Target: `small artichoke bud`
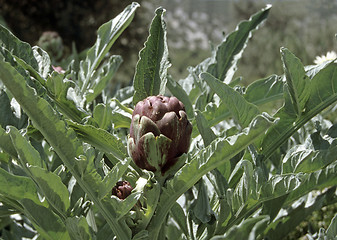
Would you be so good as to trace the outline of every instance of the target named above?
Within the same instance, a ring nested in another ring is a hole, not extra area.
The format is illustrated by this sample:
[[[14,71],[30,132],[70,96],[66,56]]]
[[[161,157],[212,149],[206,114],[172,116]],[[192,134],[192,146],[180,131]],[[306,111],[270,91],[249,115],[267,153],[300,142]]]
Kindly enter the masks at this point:
[[[133,189],[129,182],[127,181],[118,181],[114,187],[112,189],[112,195],[114,195],[118,197],[118,198],[123,200],[124,199],[130,195]]]
[[[190,144],[192,130],[192,126],[187,117],[183,103],[179,101],[176,97],[168,97],[160,95],[156,96],[151,96],[137,103],[133,112],[131,125],[130,128],[130,136],[128,140],[128,150],[130,155],[138,167],[155,172],[160,171],[163,175],[172,166],[173,166],[181,155],[188,152]]]
[[[44,31],[39,39],[38,43],[38,47],[39,46],[47,52],[50,56],[56,60],[60,60],[63,54],[64,48],[62,39],[58,33],[53,31],[45,31],[45,33]]]

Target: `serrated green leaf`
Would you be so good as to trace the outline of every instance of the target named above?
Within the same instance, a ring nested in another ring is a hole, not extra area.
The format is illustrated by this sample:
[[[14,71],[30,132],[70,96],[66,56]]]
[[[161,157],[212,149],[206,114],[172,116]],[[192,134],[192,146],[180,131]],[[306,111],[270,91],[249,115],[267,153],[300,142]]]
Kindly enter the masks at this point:
[[[2,218],[7,217],[13,214],[19,213],[19,212],[15,210],[11,207],[2,205],[1,207],[0,205],[0,217]]]
[[[334,145],[329,145],[328,149],[317,150],[309,149],[305,149],[303,145],[298,145],[289,150],[283,160],[282,165],[282,174],[294,172],[292,173],[296,173],[302,172],[305,173],[309,173],[323,168],[337,159],[337,147],[334,143]]]
[[[70,118],[76,121],[80,122],[88,114],[80,107],[82,103],[78,103],[75,98],[69,99],[68,98],[73,95],[68,95],[68,90],[70,86],[71,81],[64,79],[63,80],[64,76],[55,72],[51,75],[47,74],[45,69],[41,66],[37,66],[44,69],[40,70],[45,72],[44,74],[49,75],[46,81],[37,70],[34,69],[29,65],[21,59],[13,55],[7,49],[2,49],[2,54],[5,56],[5,60],[11,64],[25,79],[29,86],[35,88],[39,95],[46,95],[46,89],[49,96],[53,99],[55,103],[62,112]],[[38,82],[31,80],[31,76],[38,80]]]
[[[11,92],[23,109],[31,119],[35,126],[42,134],[57,153],[64,163],[74,176],[82,188],[89,196],[89,197],[95,204],[109,224],[109,225],[117,237],[121,239],[129,239],[126,230],[121,228],[120,224],[113,218],[111,213],[106,208],[98,199],[91,188],[81,178],[81,176],[76,167],[76,158],[83,153],[82,143],[78,139],[74,131],[66,127],[65,122],[59,119],[59,117],[45,100],[37,96],[35,91],[27,85],[23,76],[19,73],[9,63],[0,61],[0,78],[9,91]]]
[[[21,176],[16,176],[9,173],[4,170],[5,169],[0,168],[0,193],[5,196],[16,200],[29,199],[35,203],[39,205],[46,205],[41,203],[38,197],[36,187],[34,183],[30,178]]]
[[[246,46],[248,40],[251,36],[252,31],[254,30],[266,19],[271,8],[271,5],[268,6],[252,16],[249,20],[241,22],[237,27],[237,29],[229,35],[226,38],[217,48],[215,58],[215,63],[208,66],[207,72],[211,74],[221,81],[225,81],[228,85],[234,73],[234,69],[241,54]]]
[[[310,86],[310,96],[305,107],[307,116],[311,112],[315,112],[316,114],[320,112],[328,106],[337,100],[337,64],[331,63],[321,70],[312,78]]]
[[[109,126],[110,128],[112,115],[112,110],[109,106],[100,103],[95,106],[93,113],[93,117],[97,123],[99,128],[106,129],[108,129]]]
[[[247,201],[250,197],[252,197],[251,193],[253,188],[254,183],[253,176],[254,171],[252,163],[246,160],[239,162],[238,166],[244,170],[242,175],[239,181],[236,186],[233,194],[231,206],[234,212],[238,211]]]
[[[212,129],[208,127],[208,125],[207,121],[200,111],[197,110],[196,113],[195,117],[198,129],[203,139],[205,147],[209,145],[216,137],[216,136],[212,130]]]
[[[276,75],[272,75],[268,77],[261,79],[255,81],[249,85],[248,86],[244,94],[244,97],[247,101],[256,105],[260,105],[272,101],[280,99],[283,97],[283,89],[284,83],[282,80],[282,78]]]
[[[260,146],[265,159],[271,156],[275,150],[307,122],[337,100],[337,65],[333,63],[330,63],[320,70],[312,79],[309,87],[310,91],[310,95],[304,107],[305,111],[300,117],[286,110],[290,103],[286,101],[285,105],[273,116],[281,119],[277,123],[269,129]],[[286,100],[291,98],[286,96],[285,99]],[[287,94],[286,90],[285,94]]]
[[[10,155],[15,158],[17,158],[17,153],[15,148],[8,133],[0,126],[0,149],[1,149]]]
[[[337,213],[332,220],[326,232],[327,238],[330,239],[336,239],[337,235]]]
[[[239,226],[235,226],[228,231],[225,235],[224,237],[215,237],[211,238],[212,240],[221,239],[240,239],[255,240],[264,229],[268,226],[269,220],[269,216],[257,216],[259,217],[250,218],[242,222]]]
[[[69,234],[66,230],[65,226],[61,219],[46,207],[40,205],[29,199],[24,199],[20,201],[24,207],[25,211],[24,212],[29,218],[36,229],[45,239],[56,240],[70,240]]]
[[[98,68],[96,73],[94,77],[90,80],[90,85],[89,83],[88,88],[89,90],[85,92],[85,96],[87,103],[91,102],[103,91],[118,69],[122,62],[122,60],[121,56],[115,55],[114,55],[110,57],[110,59],[102,67]]]
[[[296,174],[274,175],[270,177],[266,182],[255,169],[254,179],[251,183],[252,185],[249,197],[242,202],[240,198],[234,196],[230,198],[237,202],[235,203],[237,207],[244,206],[246,207],[241,209],[240,214],[230,220],[226,227],[230,226],[242,220],[246,214],[253,210],[255,211],[260,203],[278,199],[282,200],[284,206],[291,204],[296,200],[311,191],[316,189],[318,190],[335,185],[337,180],[334,176],[336,169],[336,163],[334,162],[325,169],[316,171],[312,173],[302,174],[303,173]]]
[[[102,184],[102,176],[98,173],[96,163],[95,165],[96,157],[96,156],[94,148],[90,147],[90,148],[86,150],[85,155],[80,156],[83,160],[83,170],[81,174],[81,177],[92,190],[92,194],[93,193],[95,197],[99,198],[100,185]]]
[[[122,114],[118,112],[113,112],[112,115],[111,119],[114,129],[121,128],[130,128],[131,122],[131,118],[128,116]]]
[[[202,113],[206,119],[209,127],[215,126],[217,124],[223,121],[229,117],[231,116],[231,114],[225,102],[220,102],[219,106],[212,102],[211,102],[207,104],[204,111],[202,111]],[[197,135],[193,134],[191,135],[194,137]]]
[[[283,87],[284,83],[283,83],[282,79],[275,75],[262,79],[255,81],[248,86],[243,96],[247,101],[253,104],[257,105],[261,105],[272,101],[277,100],[283,97]],[[220,102],[219,106],[211,102],[206,105],[205,111],[202,112],[204,116],[208,122],[208,126],[211,127],[228,118],[231,114],[225,102]],[[193,136],[196,137],[196,131],[193,131]]]
[[[84,125],[69,121],[68,122],[69,126],[74,129],[80,139],[91,144],[101,150],[107,153],[111,153],[112,154],[119,159],[123,159],[127,156],[126,153],[126,148],[122,141],[113,135],[103,129],[97,128],[93,126],[89,125]]]
[[[33,54],[38,64],[38,69],[36,69],[40,76],[37,78],[42,78],[46,79],[48,75],[51,71],[51,61],[49,56],[48,53],[41,48],[37,46],[35,46],[31,49],[33,50]],[[35,76],[37,75],[35,74],[34,74]]]
[[[156,11],[156,15],[152,21],[150,28],[150,35],[145,43],[145,47],[140,51],[139,56],[139,60],[137,64],[134,79],[133,85],[135,90],[133,97],[133,103],[135,104],[149,96],[161,94],[164,94],[167,80],[167,70],[170,66],[168,59],[168,49],[166,39],[166,26],[163,17],[165,10],[159,7]]]
[[[69,194],[66,186],[62,182],[60,178],[55,174],[44,169],[45,165],[42,161],[40,156],[38,152],[33,147],[14,127],[10,127],[10,131],[9,133],[11,137],[23,167],[27,173],[34,181],[40,189],[50,205],[53,206],[59,215],[65,217],[65,213],[68,209],[70,205]]]
[[[50,72],[51,66],[50,58],[46,52],[40,48],[36,46],[32,47],[27,43],[20,40],[15,36],[6,28],[0,25],[1,38],[0,41],[6,49],[10,51],[20,65],[27,70],[42,84],[46,81],[42,78],[46,78],[48,73]]]
[[[240,215],[241,217],[232,219],[229,223],[229,226],[236,222],[240,221],[244,217],[247,212],[251,211],[264,202],[279,198],[279,199],[283,201],[283,205],[286,206],[293,203],[294,200],[296,200],[309,192],[316,189],[318,190],[335,185],[337,180],[334,176],[336,169],[336,163],[333,163],[325,169],[316,171],[312,173],[302,174],[296,174],[274,175],[266,181],[262,179],[259,175],[254,174],[254,180],[252,181],[253,187],[249,197],[246,201],[239,203],[241,200],[234,196],[237,206],[244,206],[246,207]]]
[[[287,85],[290,95],[292,105],[293,109],[297,116],[300,116],[304,110],[306,102],[309,97],[310,93],[309,89],[310,83],[310,79],[306,74],[303,66],[299,59],[286,48],[281,48],[281,53],[284,69]]]
[[[161,185],[154,177],[152,173],[148,172],[146,174],[147,180],[147,184],[144,189],[143,192],[142,196],[139,201],[143,206],[144,215],[142,217],[136,229],[141,232],[141,231],[147,227],[150,221],[155,213],[161,191]]]
[[[0,113],[1,111],[0,118],[0,126],[6,128],[7,125],[17,126],[18,120],[19,120],[15,115],[13,112],[11,105],[10,100],[8,97],[6,92],[1,89],[0,90]]]
[[[68,117],[74,121],[79,122],[84,118],[88,116],[88,113],[81,107],[82,103],[73,98],[69,100],[68,91],[75,88],[74,82],[69,80],[65,79],[63,75],[55,72],[48,76],[46,83],[46,87],[50,96],[52,97],[59,110]]]
[[[207,189],[206,188],[205,184],[202,179],[200,179],[197,186],[198,192],[197,198],[194,201],[191,205],[189,211],[193,212],[192,213],[192,217],[196,219],[196,222],[200,222],[204,224],[206,223],[210,223],[215,217],[215,215],[211,207]]]
[[[87,92],[91,79],[95,73],[96,69],[97,69],[104,58],[109,51],[113,44],[130,23],[134,17],[135,11],[139,6],[139,3],[134,2],[126,7],[118,16],[99,27],[97,34],[97,39],[94,45],[88,50],[86,59],[80,63],[80,69],[79,76],[82,80],[81,91],[83,95],[86,90]]]
[[[287,199],[287,203],[291,202],[308,193],[313,190],[318,190],[323,189],[327,187],[333,186],[337,184],[337,180],[335,176],[337,171],[337,163],[335,162],[334,162],[322,169],[315,171],[311,173],[302,174],[300,173],[296,175],[301,176],[302,180],[303,179],[300,186],[296,189],[290,192],[288,197]]]
[[[64,122],[60,121],[51,106],[43,99],[38,97],[33,89],[26,85],[25,80],[9,63],[4,62],[0,62],[1,79],[8,89],[14,96],[21,106],[33,121],[35,126],[48,140],[48,142],[58,142],[54,145],[65,150],[61,154],[76,154],[72,157],[75,157],[80,151],[81,146],[79,142],[75,140],[76,136],[75,133],[66,129]]]
[[[4,26],[0,25],[0,41],[1,45],[5,47],[7,49],[14,55],[18,57],[24,61],[36,70],[40,70],[39,69],[37,61],[34,56],[32,48],[29,44],[20,40],[15,36],[7,29]]]
[[[194,117],[194,110],[191,102],[185,90],[181,87],[179,83],[175,81],[169,76],[168,75],[167,85],[166,85],[170,92],[176,97],[183,103],[185,107],[185,111],[189,119],[195,118]]]
[[[41,95],[45,94],[45,89],[41,87],[43,86],[46,88],[49,95],[55,102],[64,114],[75,121],[80,122],[83,118],[87,116],[86,112],[80,108],[80,104],[75,104],[72,100],[68,99],[67,92],[69,85],[68,83],[71,81],[63,80],[64,75],[55,73],[51,75],[49,75],[51,66],[50,65],[50,60],[48,54],[41,49],[37,47],[33,47],[33,56],[31,57],[36,58],[37,65],[35,68],[30,65],[24,61],[28,59],[22,59],[14,55],[6,49],[2,49],[2,53],[5,57],[6,61],[11,63],[21,75],[25,78],[29,85],[35,88]],[[31,76],[35,78],[40,84],[30,80]],[[49,76],[49,81],[45,80]],[[18,45],[19,48],[24,46]]]
[[[81,217],[77,217],[67,218],[66,221],[66,227],[71,237],[71,239],[85,240],[89,240],[92,239],[90,233],[89,227],[87,222],[84,216],[79,216]]]
[[[296,204],[296,207],[291,207],[287,208],[287,213],[286,215],[275,220],[268,225],[264,231],[264,236],[271,237],[276,240],[283,239],[303,221],[306,217],[310,216],[313,212],[321,209],[324,205],[329,204],[327,199],[332,199],[331,191],[320,195],[316,199],[312,200],[311,198],[307,199],[312,201],[309,206],[306,206],[306,202],[302,201]]]
[[[228,139],[224,138],[218,138],[212,142],[209,146],[200,151],[192,158],[190,162],[184,165],[175,175],[171,180],[167,181],[167,187],[163,189],[156,213],[149,226],[149,231],[152,237],[156,237],[159,232],[159,227],[170,209],[176,200],[185,192],[190,188],[204,175],[208,172],[216,168],[233,157],[240,152],[265,132],[266,130],[272,123],[263,117],[259,116],[251,123],[250,128],[247,128],[245,132]]]
[[[300,174],[290,174],[286,175],[275,175],[269,178],[268,181],[261,184],[261,188],[259,192],[259,201],[264,201],[277,198],[297,189],[301,186],[304,176]]]
[[[15,68],[18,73],[22,75],[22,76],[30,87],[32,87],[36,90],[39,95],[43,95],[45,93],[45,89],[43,89],[41,84],[38,82],[32,80],[31,76],[27,70],[26,69],[25,65],[30,66],[28,67],[33,68],[29,65],[28,65],[21,59],[12,54],[9,50],[1,46],[0,49],[0,54],[2,57],[1,61],[7,62],[8,63],[13,67]]]
[[[39,152],[35,149],[33,147],[19,132],[15,127],[10,126],[9,129],[9,134],[12,140],[14,146],[19,157],[23,162],[23,165],[26,166],[26,165],[37,166],[42,168],[46,165],[42,162]]]
[[[52,205],[64,215],[68,209],[70,205],[69,197],[69,193],[67,188],[62,182],[59,176],[53,173],[39,167],[34,166],[30,166],[29,169],[33,175],[33,179],[35,180],[50,204]]]
[[[203,73],[199,76],[207,82],[207,83],[212,89],[221,99],[227,106],[227,107],[231,112],[236,120],[243,128],[248,126],[251,121],[255,117],[260,113],[258,109],[254,104],[247,102],[241,94],[237,92],[226,84],[220,81],[208,73]]]
[[[180,229],[185,235],[187,238],[189,235],[187,223],[187,218],[182,207],[176,202],[172,207],[170,214],[177,223],[179,225]]]

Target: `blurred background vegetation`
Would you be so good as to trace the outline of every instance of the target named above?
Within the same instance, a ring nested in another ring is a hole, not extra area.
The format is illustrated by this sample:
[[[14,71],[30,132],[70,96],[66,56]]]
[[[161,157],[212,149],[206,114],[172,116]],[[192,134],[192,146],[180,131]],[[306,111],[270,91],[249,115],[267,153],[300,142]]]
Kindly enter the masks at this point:
[[[329,51],[336,49],[336,40],[337,0],[331,0],[170,0],[139,0],[141,7],[137,12],[134,20],[113,46],[112,53],[121,55],[124,61],[118,73],[113,79],[114,83],[130,84],[132,80],[139,50],[142,48],[148,34],[148,27],[154,14],[154,10],[160,5],[167,9],[166,16],[169,49],[172,66],[169,71],[177,81],[187,75],[186,67],[195,65],[210,54],[210,50],[221,41],[224,35],[234,30],[238,22],[247,19],[254,13],[269,3],[273,5],[270,15],[264,26],[255,33],[248,45],[238,66],[237,76],[243,76],[243,81],[245,85],[258,78],[264,77],[273,73],[282,74],[282,66],[279,51],[280,47],[286,47],[302,60],[305,65],[312,64],[316,56],[325,54]],[[96,38],[96,31],[98,27],[118,14],[133,1],[123,0],[75,0],[71,1],[63,0],[51,0],[47,1],[33,0],[0,0],[0,21],[8,26],[15,35],[33,45],[37,44],[42,34],[47,31],[56,31],[63,42],[64,47],[62,51],[63,57],[72,53],[74,44],[78,52],[85,50],[93,44]]]
[[[131,84],[139,52],[148,36],[148,28],[157,7],[162,6],[167,9],[166,16],[169,49],[172,66],[169,71],[176,80],[187,76],[187,67],[196,65],[202,60],[210,55],[211,49],[222,41],[224,36],[235,29],[238,22],[246,19],[266,5],[270,3],[273,7],[268,18],[263,27],[254,33],[238,65],[236,76],[242,76],[244,85],[274,73],[282,75],[282,65],[279,52],[280,47],[286,47],[303,61],[304,66],[312,64],[316,56],[324,55],[329,51],[336,51],[337,1],[332,0],[165,0],[139,0],[141,7],[136,13],[135,19],[116,42],[112,49],[112,54],[117,54],[123,56],[124,62],[116,75],[111,81],[112,85],[125,86]],[[66,62],[62,61],[74,51],[83,52],[94,44],[96,37],[96,31],[100,25],[114,17],[133,1],[125,0],[50,0],[46,1],[36,0],[0,0],[0,22],[5,25],[20,39],[34,45],[38,44],[43,47],[47,30],[55,32],[48,36],[54,39],[57,47],[56,53],[52,52],[54,63],[66,67]],[[295,232],[289,235],[289,239],[297,239],[308,231],[315,232],[322,226],[327,227],[332,217],[336,212],[337,206],[332,206],[317,212],[300,226]]]

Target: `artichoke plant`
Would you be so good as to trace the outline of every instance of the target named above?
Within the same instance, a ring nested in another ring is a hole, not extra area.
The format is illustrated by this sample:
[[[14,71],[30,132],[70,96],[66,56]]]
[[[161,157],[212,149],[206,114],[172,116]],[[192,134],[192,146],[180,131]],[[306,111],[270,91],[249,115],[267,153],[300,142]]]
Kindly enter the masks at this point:
[[[138,167],[155,172],[161,172],[162,175],[174,165],[180,156],[189,150],[192,130],[192,126],[187,117],[183,103],[175,97],[168,97],[159,95],[157,96],[151,96],[137,103],[133,112],[131,125],[130,128],[130,135],[128,141],[128,150],[130,155]]]

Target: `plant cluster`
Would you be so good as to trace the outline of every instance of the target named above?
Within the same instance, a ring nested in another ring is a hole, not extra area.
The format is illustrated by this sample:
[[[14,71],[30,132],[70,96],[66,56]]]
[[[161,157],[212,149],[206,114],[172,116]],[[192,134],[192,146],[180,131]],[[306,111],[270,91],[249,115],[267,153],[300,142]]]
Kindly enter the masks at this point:
[[[298,58],[285,47],[280,50],[284,74],[258,79],[246,87],[240,86],[240,78],[233,78],[237,64],[250,37],[267,17],[271,6],[267,6],[236,27],[212,52],[209,57],[196,66],[190,68],[187,78],[177,81],[166,71],[170,67],[163,8],[158,8],[150,26],[149,35],[139,55],[132,86],[109,91],[105,88],[123,61],[120,56],[110,54],[111,46],[132,20],[139,4],[133,2],[117,16],[99,28],[96,43],[87,51],[85,59],[80,61],[75,56],[67,68],[61,70],[51,64],[50,56],[41,48],[21,41],[4,27],[0,25],[0,88],[0,214],[1,237],[5,239],[27,238],[48,239],[233,239],[282,239],[304,219],[315,211],[336,202],[337,166],[337,125],[329,117],[337,99],[337,67],[335,59],[305,67]],[[337,235],[337,218],[333,217],[329,227],[307,235],[311,239],[331,239]],[[281,100],[284,104],[273,113],[262,112],[263,104]]]

